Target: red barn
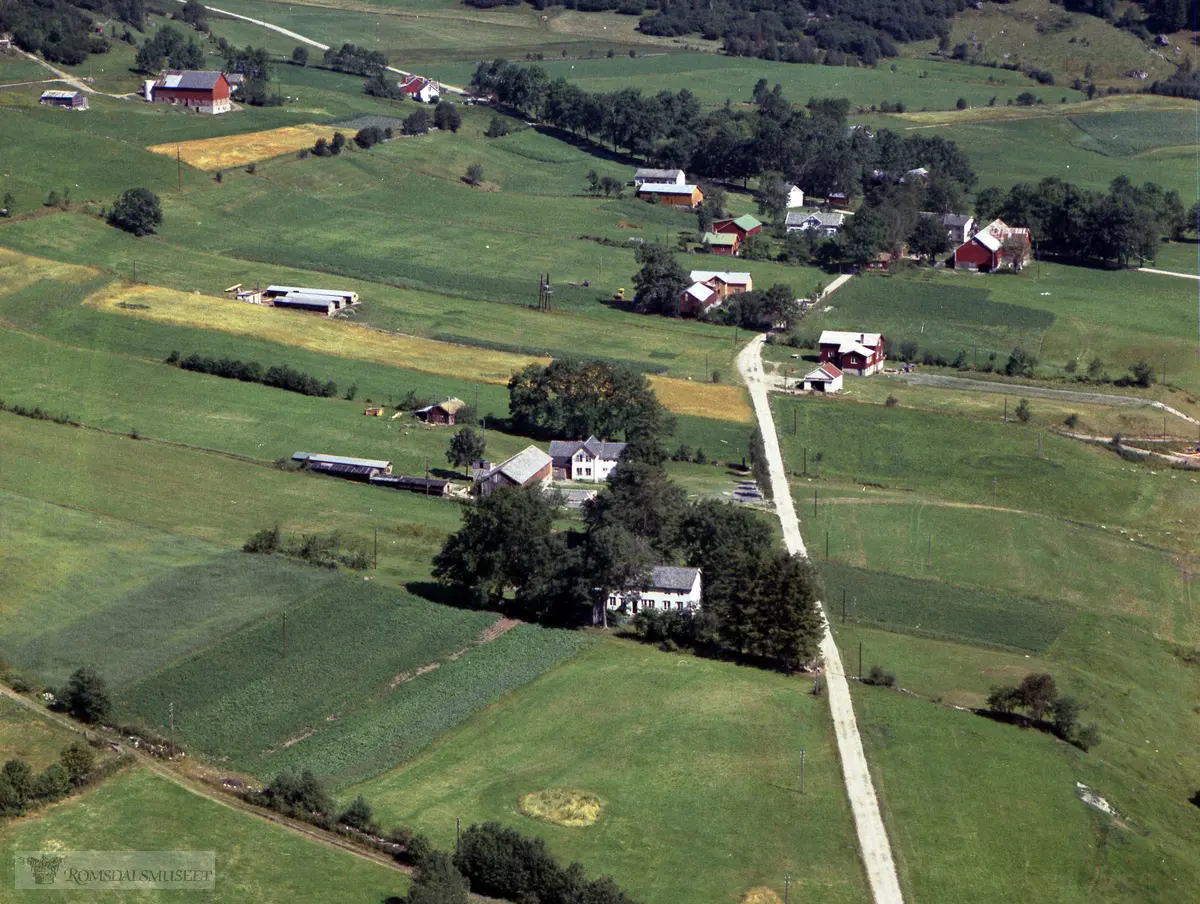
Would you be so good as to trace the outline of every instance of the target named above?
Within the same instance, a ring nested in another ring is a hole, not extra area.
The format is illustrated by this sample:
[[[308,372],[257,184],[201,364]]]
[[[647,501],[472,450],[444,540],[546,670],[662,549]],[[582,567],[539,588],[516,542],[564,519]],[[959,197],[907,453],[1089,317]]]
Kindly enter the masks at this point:
[[[957,248],[954,253],[954,265],[956,269],[990,271],[1006,265],[1018,271],[1027,262],[1031,246],[1030,231],[1026,228],[1010,227],[997,218]],[[1013,250],[1012,238],[1018,239],[1019,250]],[[1004,248],[1007,241],[1010,248]]]
[[[168,103],[201,113],[216,114],[228,112],[232,109],[230,84],[223,73],[218,71],[163,71],[150,88],[150,101],[157,103]]]
[[[822,363],[833,363],[840,371],[866,377],[882,369],[886,360],[885,339],[881,334],[843,331],[824,330],[819,339],[820,359]]]
[[[742,240],[749,236],[759,234],[762,229],[763,224],[751,215],[747,214],[737,218],[729,218],[713,221],[711,232],[719,234],[735,234]]]

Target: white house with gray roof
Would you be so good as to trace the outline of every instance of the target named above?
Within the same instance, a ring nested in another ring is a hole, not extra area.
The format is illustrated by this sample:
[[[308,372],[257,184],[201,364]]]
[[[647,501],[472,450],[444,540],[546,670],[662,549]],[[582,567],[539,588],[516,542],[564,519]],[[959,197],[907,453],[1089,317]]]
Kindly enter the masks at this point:
[[[486,496],[498,489],[508,486],[545,486],[551,478],[552,466],[552,457],[535,446],[531,445],[520,452],[479,476],[475,485],[479,495]]]
[[[626,443],[604,442],[591,435],[585,441],[552,441],[548,451],[553,461],[553,475],[555,479],[598,483],[607,479],[618,463],[626,448]]]
[[[786,217],[786,228],[788,232],[814,229],[823,234],[829,236],[836,235],[844,225],[846,214],[833,211],[801,211],[797,212],[789,212]]]
[[[663,169],[641,168],[636,170],[634,181],[636,186],[640,188],[643,184],[670,184],[683,185],[687,182],[685,172],[680,169]]]
[[[654,566],[644,588],[632,588],[622,593],[610,595],[607,607],[612,610],[620,610],[634,616],[640,609],[660,611],[695,611],[701,607],[702,591],[702,574],[699,568],[667,566]]]

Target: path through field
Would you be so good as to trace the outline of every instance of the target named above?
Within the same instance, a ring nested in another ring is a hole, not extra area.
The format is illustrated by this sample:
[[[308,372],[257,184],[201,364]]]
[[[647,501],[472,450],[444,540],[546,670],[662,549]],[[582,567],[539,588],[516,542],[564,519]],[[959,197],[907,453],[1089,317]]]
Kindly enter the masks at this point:
[[[1145,267],[1139,267],[1137,272],[1143,272],[1155,274],[1195,280],[1200,280],[1200,274],[1177,272]]]
[[[902,904],[903,900],[888,838],[868,767],[841,658],[826,621],[826,629],[821,645],[827,691],[847,792],[852,809],[862,856],[875,904]],[[767,457],[776,510],[780,520],[787,549],[794,554],[807,556],[792,500],[769,403],[768,384],[763,375],[761,351],[765,336],[759,335],[740,352],[737,359],[738,369],[750,393]]]
[[[912,373],[894,376],[896,378],[912,384],[960,390],[1072,401],[1087,404],[1096,404],[1117,407],[1136,407],[1147,406],[1155,408],[1193,424],[1200,424],[1197,419],[1159,401],[1134,396],[1070,390],[986,381],[945,375]]]
[[[231,12],[212,6],[206,6],[205,8],[215,13],[228,17],[251,23],[275,32],[321,50],[328,50],[330,45],[322,43],[272,23]],[[468,93],[462,88],[442,83],[439,83],[441,89],[450,93],[462,95]],[[407,76],[414,73],[388,66],[387,70],[398,75]],[[175,1],[183,4],[186,0],[176,0]]]

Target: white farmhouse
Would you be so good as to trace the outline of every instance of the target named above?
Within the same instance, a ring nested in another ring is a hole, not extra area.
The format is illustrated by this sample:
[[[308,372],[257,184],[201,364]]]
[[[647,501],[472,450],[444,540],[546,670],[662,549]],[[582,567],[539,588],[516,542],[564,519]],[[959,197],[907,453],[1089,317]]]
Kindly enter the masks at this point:
[[[799,208],[804,206],[804,200],[805,196],[803,190],[797,185],[793,183],[787,183],[784,188],[787,193],[787,208]]]
[[[702,587],[701,570],[696,568],[667,566],[655,566],[651,571],[647,585],[644,589],[631,589],[623,593],[609,595],[608,609],[624,611],[632,615],[643,609],[659,611],[695,611],[701,607]]]
[[[552,441],[548,450],[553,462],[553,473],[555,479],[598,483],[607,479],[618,463],[626,448],[627,443],[603,442],[592,436],[584,441]]]
[[[685,171],[678,169],[663,169],[641,168],[635,172],[634,183],[639,188],[647,184],[667,184],[684,185],[687,181]]]
[[[821,234],[828,236],[835,236],[845,223],[846,215],[840,212],[813,211],[787,212],[786,219],[786,228],[788,232],[815,229]]]

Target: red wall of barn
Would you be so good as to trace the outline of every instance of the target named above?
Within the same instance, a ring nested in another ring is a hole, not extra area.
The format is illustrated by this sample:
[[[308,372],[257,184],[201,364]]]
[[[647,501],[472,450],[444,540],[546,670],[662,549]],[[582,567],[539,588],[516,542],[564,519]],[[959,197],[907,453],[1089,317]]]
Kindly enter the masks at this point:
[[[970,241],[955,250],[955,263],[973,263],[981,269],[994,267],[995,263],[992,252],[976,241]]]
[[[230,98],[230,91],[229,86],[223,79],[219,79],[211,92],[206,90],[188,89],[177,89],[158,87],[154,89],[153,95],[156,101],[174,98],[183,104],[189,101],[194,102],[225,100]]]

